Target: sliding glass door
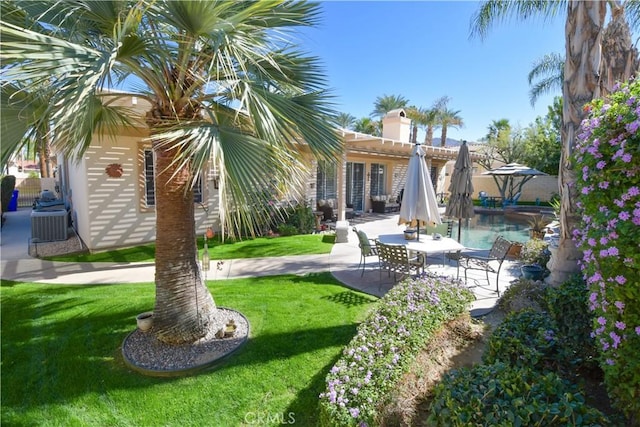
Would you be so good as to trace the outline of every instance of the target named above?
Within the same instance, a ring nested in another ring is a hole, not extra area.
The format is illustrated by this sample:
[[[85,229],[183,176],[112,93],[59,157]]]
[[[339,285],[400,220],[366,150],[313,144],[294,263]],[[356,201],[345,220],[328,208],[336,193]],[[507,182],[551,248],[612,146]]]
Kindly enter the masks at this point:
[[[365,178],[365,164],[361,163],[347,162],[346,177],[346,201],[347,205],[352,206],[355,211],[364,211],[364,200]]]

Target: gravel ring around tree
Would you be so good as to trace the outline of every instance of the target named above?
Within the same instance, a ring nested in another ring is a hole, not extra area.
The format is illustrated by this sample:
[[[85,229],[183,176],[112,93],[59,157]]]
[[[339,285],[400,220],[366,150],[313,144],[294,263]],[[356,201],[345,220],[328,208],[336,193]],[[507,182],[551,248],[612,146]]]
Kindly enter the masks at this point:
[[[137,329],[129,334],[124,340],[122,347],[122,353],[125,363],[132,369],[143,374],[151,376],[179,376],[188,375],[212,367],[237,350],[248,340],[249,330],[249,322],[241,313],[228,308],[217,307],[217,316],[220,324],[225,324],[233,319],[237,327],[233,336],[224,338],[215,338],[215,331],[195,342],[190,344],[172,345],[161,342],[155,336],[152,329],[146,332]]]

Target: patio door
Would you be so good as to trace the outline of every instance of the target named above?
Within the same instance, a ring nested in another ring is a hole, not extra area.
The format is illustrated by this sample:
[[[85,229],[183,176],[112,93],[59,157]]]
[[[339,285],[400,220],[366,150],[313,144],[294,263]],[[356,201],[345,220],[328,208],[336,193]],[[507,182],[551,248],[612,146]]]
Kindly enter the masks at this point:
[[[365,177],[365,164],[361,163],[347,162],[346,167],[346,203],[353,206],[354,211],[364,211],[364,199]]]

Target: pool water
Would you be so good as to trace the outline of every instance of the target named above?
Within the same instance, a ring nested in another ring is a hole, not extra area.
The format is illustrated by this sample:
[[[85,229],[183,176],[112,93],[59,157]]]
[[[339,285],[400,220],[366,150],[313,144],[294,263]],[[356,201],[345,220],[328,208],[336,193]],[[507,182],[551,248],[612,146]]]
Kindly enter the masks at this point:
[[[468,220],[462,220],[461,235],[461,243],[467,248],[490,249],[496,238],[501,235],[508,240],[523,243],[529,240],[529,226],[526,219],[522,219],[507,217],[503,215],[495,215],[480,214],[476,213],[474,217]],[[456,221],[453,228],[452,237],[457,239],[458,235],[458,225]]]

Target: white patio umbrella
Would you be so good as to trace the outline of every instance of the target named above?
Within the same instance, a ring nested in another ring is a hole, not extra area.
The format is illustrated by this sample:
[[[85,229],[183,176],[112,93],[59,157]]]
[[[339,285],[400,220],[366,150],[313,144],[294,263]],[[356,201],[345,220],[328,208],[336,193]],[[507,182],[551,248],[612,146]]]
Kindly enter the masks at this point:
[[[445,216],[453,217],[458,219],[458,240],[460,243],[461,233],[461,225],[462,219],[470,218],[474,216],[474,208],[472,198],[474,190],[472,182],[472,164],[467,144],[464,140],[458,154],[454,167],[449,188],[450,197],[445,212]]]
[[[412,227],[415,226],[418,230],[418,238],[419,236],[419,228],[427,223],[440,224],[441,220],[438,210],[438,205],[435,193],[427,166],[425,160],[425,152],[420,144],[416,144],[413,148],[411,156],[408,165],[407,174],[400,211],[398,224],[407,224]]]

